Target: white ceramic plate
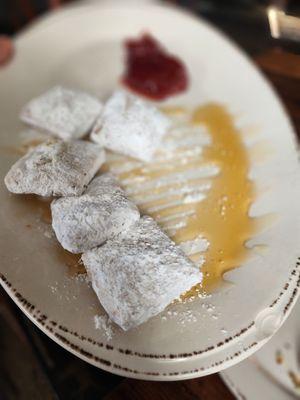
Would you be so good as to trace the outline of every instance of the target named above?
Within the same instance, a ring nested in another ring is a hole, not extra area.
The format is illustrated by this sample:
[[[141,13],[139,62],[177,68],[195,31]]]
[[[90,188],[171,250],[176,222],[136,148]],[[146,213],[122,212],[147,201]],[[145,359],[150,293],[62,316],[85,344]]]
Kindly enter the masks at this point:
[[[224,103],[237,118],[237,123],[242,129],[254,124],[258,130],[257,140],[262,140],[272,148],[272,155],[265,164],[252,167],[251,175],[261,192],[250,212],[254,217],[272,212],[279,216],[274,223],[253,239],[253,243],[267,244],[267,251],[248,260],[242,267],[226,274],[227,285],[223,286],[210,297],[172,306],[168,311],[136,329],[126,333],[116,329],[112,338],[109,342],[105,331],[95,329],[93,317],[103,312],[93,292],[87,284],[71,278],[58,255],[54,241],[45,236],[45,227],[22,198],[9,195],[1,184],[0,242],[2,261],[0,266],[1,284],[26,315],[48,335],[68,350],[96,366],[121,375],[144,379],[166,380],[185,379],[208,374],[224,369],[247,357],[265,343],[287,317],[298,295],[299,277],[299,178],[295,135],[283,108],[269,85],[244,55],[224,37],[203,21],[175,9],[151,5],[143,7],[84,7],[61,12],[59,17],[49,17],[18,37],[16,41],[16,56],[11,64],[0,72],[0,121],[1,143],[0,178],[2,182],[6,172],[17,157],[3,150],[20,144],[19,132],[21,127],[17,117],[21,106],[30,99],[55,84],[60,83],[88,90],[105,96],[116,85],[123,67],[121,46],[123,39],[148,29],[187,63],[192,83],[188,93],[171,100],[175,104],[201,104],[211,100]]]
[[[285,324],[266,346],[265,346],[254,355],[237,365],[228,369],[221,373],[222,378],[233,393],[239,400],[255,400],[261,398],[265,400],[290,400],[300,397],[300,388],[298,382],[298,388],[295,381],[300,380],[299,356],[300,346],[299,338],[300,328],[300,303],[299,301]]]

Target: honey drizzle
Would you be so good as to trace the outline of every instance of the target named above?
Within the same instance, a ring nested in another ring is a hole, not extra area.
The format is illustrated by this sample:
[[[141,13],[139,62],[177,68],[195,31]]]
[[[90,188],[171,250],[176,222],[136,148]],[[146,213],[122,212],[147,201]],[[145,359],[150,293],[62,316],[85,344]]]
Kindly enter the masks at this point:
[[[33,139],[29,141],[24,142],[21,146],[1,146],[0,149],[0,153],[16,155],[20,156],[24,156],[28,151],[41,144],[45,142],[45,140],[41,139]]]
[[[178,233],[174,239],[178,241],[186,240],[198,234],[200,227],[201,233],[209,240],[210,245],[205,255],[206,260],[202,270],[204,274],[203,289],[207,291],[214,287],[221,279],[225,272],[237,267],[244,261],[250,250],[245,247],[245,243],[256,231],[259,224],[256,219],[249,217],[249,208],[255,197],[255,191],[254,184],[248,177],[250,166],[249,156],[241,138],[240,132],[235,128],[233,120],[224,107],[216,104],[209,104],[196,110],[193,116],[193,123],[205,124],[212,136],[212,145],[204,150],[203,158],[219,165],[220,173],[214,178],[212,187],[205,199],[197,205],[197,220],[190,221],[189,228]]]
[[[200,168],[206,165],[218,166],[220,171],[215,177],[196,178],[200,183],[211,180],[212,185],[205,198],[201,201],[189,204],[182,202],[178,205],[171,205],[161,210],[152,211],[155,207],[170,201],[168,196],[163,199],[145,203],[140,206],[141,212],[148,214],[157,220],[185,212],[194,214],[186,218],[186,226],[182,227],[171,234],[167,232],[177,244],[194,239],[201,235],[209,240],[210,246],[204,254],[206,260],[202,268],[204,275],[203,282],[184,295],[185,299],[201,293],[211,291],[221,280],[225,272],[237,267],[244,261],[251,249],[246,249],[245,242],[253,236],[259,225],[257,220],[248,216],[249,208],[254,199],[255,191],[253,182],[248,179],[250,164],[248,152],[243,143],[241,133],[235,128],[233,119],[223,106],[216,104],[209,104],[198,108],[189,116],[186,110],[178,108],[170,109],[164,109],[164,112],[174,117],[186,117],[187,123],[191,126],[199,124],[205,126],[209,131],[212,141],[210,145],[203,148],[203,153],[182,165],[178,164],[180,150],[166,169],[164,165],[154,171],[146,165],[136,167],[130,171],[121,173],[118,176],[124,186],[132,195],[133,200],[151,194],[164,193],[167,189],[186,186],[186,181],[162,187],[154,187],[150,189],[143,189],[143,184],[165,174],[176,173],[190,169]],[[118,161],[119,165],[132,161],[128,158],[122,156]],[[200,258],[201,253],[189,256],[195,261]],[[108,166],[115,166],[115,159],[112,163],[108,162]],[[137,194],[133,189],[137,188]]]
[[[71,277],[80,275],[84,275],[86,274],[86,270],[81,260],[81,254],[75,254],[71,253],[64,249],[59,245],[58,245],[56,249],[56,252],[58,257],[61,261],[62,263],[68,267],[68,272]]]

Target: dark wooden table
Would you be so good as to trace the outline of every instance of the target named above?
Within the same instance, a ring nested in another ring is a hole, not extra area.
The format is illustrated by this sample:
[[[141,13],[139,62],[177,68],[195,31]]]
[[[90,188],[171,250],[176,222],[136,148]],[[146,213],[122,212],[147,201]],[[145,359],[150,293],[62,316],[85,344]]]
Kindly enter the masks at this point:
[[[21,314],[1,288],[0,291],[0,400],[23,399],[60,399],[93,400],[97,399],[114,400],[170,400],[194,400],[198,399],[213,400],[233,400],[232,396],[217,374],[208,377],[179,382],[164,383],[139,381],[120,377],[104,372],[89,365],[62,349],[42,333]],[[271,39],[269,33],[265,10],[261,7],[241,8],[220,8],[208,7],[210,1],[181,1],[181,5],[186,6],[203,15],[234,39],[244,48],[274,85],[290,114],[299,135],[300,132],[300,45],[279,42]]]

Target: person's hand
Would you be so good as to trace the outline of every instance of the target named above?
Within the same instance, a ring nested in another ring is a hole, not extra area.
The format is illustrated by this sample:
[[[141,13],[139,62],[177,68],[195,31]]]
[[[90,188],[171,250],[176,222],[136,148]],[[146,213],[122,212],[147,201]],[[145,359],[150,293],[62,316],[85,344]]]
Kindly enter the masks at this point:
[[[0,67],[7,63],[12,57],[13,53],[13,43],[11,39],[7,36],[3,35],[0,35]]]

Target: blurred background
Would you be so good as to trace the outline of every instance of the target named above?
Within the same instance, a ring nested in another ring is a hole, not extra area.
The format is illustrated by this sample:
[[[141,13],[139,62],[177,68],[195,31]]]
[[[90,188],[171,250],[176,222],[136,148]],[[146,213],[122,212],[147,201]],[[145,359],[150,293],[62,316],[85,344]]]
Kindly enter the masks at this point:
[[[37,15],[44,13],[46,10],[59,7],[60,5],[72,2],[73,0],[0,0],[0,32],[3,33],[12,34],[22,27]],[[258,12],[259,8],[269,3],[267,0],[182,0],[176,2],[187,7],[191,7],[199,11],[209,14],[216,11],[221,14],[226,13],[230,14],[238,11],[249,12],[253,15]],[[291,1],[291,7],[300,7],[299,1]],[[285,3],[281,1],[280,3]]]
[[[189,381],[168,383],[135,381],[104,372],[85,363],[64,350],[44,335],[25,317],[21,314],[1,288],[0,291],[0,400],[21,399],[66,399],[91,400],[97,399],[114,400],[119,399],[146,400],[150,399],[163,400],[169,399],[192,400],[232,400],[235,399],[217,375]],[[270,6],[285,10],[287,15],[300,16],[300,1],[234,0],[180,0],[171,2],[188,9],[210,21],[229,36],[243,48],[273,83],[289,112],[299,134],[300,128],[300,33],[300,22],[291,29],[284,30],[271,34],[272,23],[268,11]],[[0,0],[0,38],[4,35],[12,36],[36,18],[49,10],[53,10],[73,2],[69,0]],[[95,4],[98,0],[92,0]]]
[[[262,50],[269,45],[270,41],[269,29],[266,12],[266,7],[271,5],[276,6],[280,9],[285,9],[288,14],[296,15],[300,15],[300,0],[209,0],[169,0],[170,3],[175,3],[183,7],[191,9],[195,12],[200,14],[217,25],[242,45],[247,51],[252,53]],[[76,0],[0,0],[0,34],[6,34],[11,35],[15,33],[35,18],[50,9],[56,9],[64,5],[72,3],[76,3]],[[93,0],[91,1],[100,3],[104,0]],[[92,0],[80,0],[89,2]]]

